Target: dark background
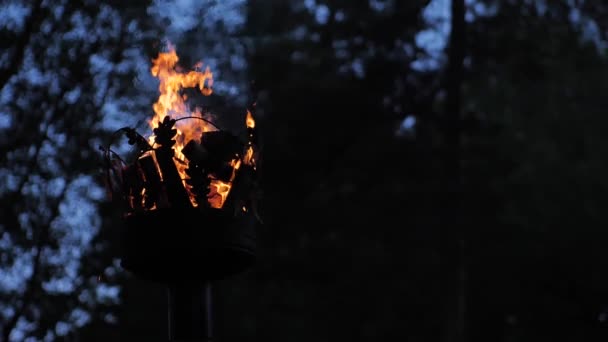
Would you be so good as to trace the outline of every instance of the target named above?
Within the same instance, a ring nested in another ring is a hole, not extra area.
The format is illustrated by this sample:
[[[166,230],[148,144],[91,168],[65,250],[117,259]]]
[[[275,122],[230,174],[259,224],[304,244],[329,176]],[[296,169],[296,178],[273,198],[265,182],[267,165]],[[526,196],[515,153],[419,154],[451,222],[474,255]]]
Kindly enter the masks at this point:
[[[259,228],[259,261],[251,271],[216,283],[218,340],[314,341],[605,341],[608,336],[608,289],[606,204],[608,199],[606,116],[608,73],[606,50],[608,5],[601,1],[446,1],[441,9],[429,9],[430,0],[403,1],[321,0],[314,2],[247,0],[241,9],[245,22],[236,30],[229,30],[219,21],[213,31],[195,25],[179,33],[185,62],[206,58],[199,48],[209,40],[237,42],[245,47],[222,56],[215,50],[203,52],[220,60],[218,68],[243,86],[236,99],[218,92],[209,102],[218,109],[240,113],[223,120],[228,123],[242,119],[240,109],[255,101],[257,123],[263,140],[261,224]],[[162,46],[163,31],[171,21],[153,21],[146,1],[65,3],[59,16],[50,2],[27,3],[22,25],[3,25],[1,45],[5,51],[0,66],[1,109],[0,164],[2,168],[0,265],[3,269],[0,291],[2,336],[13,340],[102,341],[166,341],[166,290],[131,277],[114,264],[119,227],[111,205],[81,186],[82,197],[93,198],[100,228],[75,254],[77,271],[62,290],[50,290],[44,283],[57,272],[66,272],[62,263],[53,265],[44,253],[63,250],[70,230],[87,229],[88,221],[61,228],[56,218],[70,213],[68,185],[56,192],[50,182],[61,178],[67,184],[83,175],[91,175],[89,182],[99,181],[100,153],[95,149],[112,131],[99,124],[110,113],[103,103],[118,100],[124,124],[141,125],[156,98],[153,87],[134,81]],[[238,52],[246,61],[246,71],[234,77],[226,60]],[[31,69],[51,72],[45,82],[57,81],[57,88],[34,82]],[[80,25],[99,38],[71,38],[69,32]],[[421,31],[447,25],[449,29],[420,42]],[[107,58],[110,69],[92,68],[91,56]],[[99,286],[121,286],[122,291],[99,297]],[[427,11],[446,13],[445,22],[429,22]],[[13,269],[23,269],[23,279],[11,280]],[[83,293],[96,293],[101,300],[87,300]],[[435,53],[425,48],[425,44],[439,43]],[[82,91],[73,98],[65,94],[78,87]],[[129,64],[139,53],[144,64]],[[105,5],[114,14],[101,18]],[[20,264],[19,254],[33,253]],[[138,30],[128,28],[131,22],[138,22]],[[69,16],[81,12],[81,22]],[[64,331],[57,322],[67,322]]]

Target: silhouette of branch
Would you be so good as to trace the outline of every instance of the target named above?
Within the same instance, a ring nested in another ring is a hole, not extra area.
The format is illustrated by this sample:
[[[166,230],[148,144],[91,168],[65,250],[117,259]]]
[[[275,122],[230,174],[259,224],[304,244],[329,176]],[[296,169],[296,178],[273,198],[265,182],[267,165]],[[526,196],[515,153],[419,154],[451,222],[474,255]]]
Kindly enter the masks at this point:
[[[43,20],[42,0],[38,0],[34,5],[30,17],[26,21],[27,23],[23,31],[15,40],[15,51],[7,67],[0,70],[0,89],[2,89],[14,74],[17,73],[20,68],[26,49],[35,33],[38,29]]]
[[[34,258],[32,266],[32,273],[27,281],[21,301],[16,308],[14,314],[2,330],[2,341],[8,341],[11,333],[17,325],[19,318],[23,316],[36,295],[36,291],[40,288],[40,281],[39,277],[42,267],[41,256],[43,248],[48,242],[50,228],[50,224],[45,224],[41,226],[35,241],[36,241]],[[59,207],[67,191],[67,186],[63,188],[63,189],[60,195],[57,199],[56,204],[53,208],[51,217],[57,217],[59,213]]]
[[[462,86],[464,75],[464,69],[463,65],[466,52],[466,23],[465,19],[466,7],[465,0],[453,0],[451,6],[451,30],[448,49],[448,64],[446,72],[446,90],[445,117],[446,121],[445,132],[446,147],[444,151],[445,170],[444,181],[445,187],[451,195],[446,197],[443,206],[443,226],[447,228],[445,232],[449,242],[445,257],[451,261],[447,264],[456,270],[456,274],[449,276],[451,285],[455,292],[455,303],[448,304],[450,313],[447,318],[446,338],[451,341],[461,342],[466,340],[467,299],[466,294],[467,266],[464,257],[465,235],[463,218],[461,212],[462,201],[461,186],[461,136]]]

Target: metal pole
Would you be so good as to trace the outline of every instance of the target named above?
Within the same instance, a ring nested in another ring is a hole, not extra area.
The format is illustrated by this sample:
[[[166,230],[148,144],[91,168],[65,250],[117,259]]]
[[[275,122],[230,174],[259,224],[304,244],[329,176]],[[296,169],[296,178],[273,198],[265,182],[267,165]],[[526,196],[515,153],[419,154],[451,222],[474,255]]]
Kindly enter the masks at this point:
[[[212,340],[212,301],[211,284],[208,282],[190,284],[186,283],[173,284],[168,287],[168,320],[169,342],[207,342]]]

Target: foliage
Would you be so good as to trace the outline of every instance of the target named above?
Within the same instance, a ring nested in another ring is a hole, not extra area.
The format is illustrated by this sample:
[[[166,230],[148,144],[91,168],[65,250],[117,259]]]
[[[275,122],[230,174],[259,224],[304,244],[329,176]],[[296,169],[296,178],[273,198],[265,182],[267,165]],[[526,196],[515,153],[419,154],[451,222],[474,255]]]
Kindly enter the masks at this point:
[[[0,312],[5,336],[10,329],[14,341],[27,335],[50,340],[100,317],[111,321],[118,294],[113,279],[116,271],[106,242],[116,239],[111,213],[100,202],[103,194],[92,176],[97,166],[95,148],[110,129],[141,125],[142,112],[149,112],[154,82],[145,80],[148,64],[141,52],[159,49],[141,23],[163,28],[165,39],[175,42],[186,67],[201,59],[213,68],[217,94],[204,103],[222,120],[223,128],[242,124],[243,109],[253,103],[264,159],[260,167],[264,192],[259,259],[253,272],[218,283],[218,335],[227,340],[254,337],[261,340],[373,340],[398,338],[411,341],[474,341],[605,340],[608,309],[608,279],[603,251],[607,238],[603,210],[606,194],[605,132],[606,44],[606,5],[591,1],[467,0],[462,28],[467,35],[453,43],[464,52],[461,74],[449,64],[454,50],[446,44],[452,26],[448,0],[173,1],[156,0],[127,7],[108,2],[98,10],[93,4],[26,7],[16,2],[4,4],[2,27],[4,53],[0,56],[0,160],[2,211],[0,246]],[[165,324],[162,290],[128,277],[122,292],[121,337],[161,341]],[[97,284],[94,276],[102,273],[108,278]]]
[[[465,54],[460,119],[454,123],[446,110],[446,64],[450,52],[445,45],[438,52],[429,50],[419,34],[436,24],[426,20],[428,2],[354,1],[250,2],[247,30],[257,39],[248,67],[259,89],[259,109],[265,134],[265,214],[268,224],[263,231],[263,256],[246,286],[234,289],[233,313],[245,303],[254,308],[238,317],[245,323],[243,332],[229,332],[234,339],[255,334],[262,339],[371,340],[398,336],[408,340],[457,340],[461,329],[468,340],[554,340],[562,338],[601,340],[605,337],[606,286],[603,223],[603,124],[605,58],[604,54],[603,5],[563,1],[467,1]],[[453,148],[448,136],[456,130],[460,136],[456,170],[451,163]],[[409,136],[397,137],[392,134],[403,118],[410,118]]]
[[[143,71],[146,59],[142,54],[146,33],[128,7],[122,12],[110,2],[34,1],[30,4],[10,1],[2,3],[1,16],[2,51],[0,69],[1,106],[0,171],[3,181],[0,185],[2,206],[0,237],[0,327],[3,341],[57,340],[63,336],[74,335],[76,329],[96,320],[114,324],[117,318],[113,310],[119,302],[119,288],[116,283],[116,267],[101,230],[103,214],[98,206],[106,194],[95,176],[99,168],[97,147],[112,129],[124,122],[127,115],[134,121],[147,104],[142,94],[133,92],[133,78]]]

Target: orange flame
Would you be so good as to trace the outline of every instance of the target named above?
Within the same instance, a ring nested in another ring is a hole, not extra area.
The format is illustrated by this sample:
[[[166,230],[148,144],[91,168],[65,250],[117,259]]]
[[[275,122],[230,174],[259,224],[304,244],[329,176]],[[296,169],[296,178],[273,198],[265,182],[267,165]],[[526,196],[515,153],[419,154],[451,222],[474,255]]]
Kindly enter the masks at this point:
[[[253,133],[252,134],[250,130],[249,136],[250,142],[247,149],[245,153],[244,159],[243,159],[245,164],[254,166],[255,162],[253,154],[254,154],[253,145],[252,147],[251,141]],[[250,111],[248,110],[247,109],[246,122],[246,126],[251,129],[255,128],[255,121]]]
[[[247,111],[246,120],[246,124],[247,128],[255,128],[255,120],[254,120],[252,115],[250,111],[248,109]]]
[[[212,208],[221,208],[226,200],[229,193],[231,189],[233,180],[236,176],[236,172],[240,167],[241,163],[241,159],[233,159],[230,164],[233,168],[231,176],[229,182],[224,182],[220,180],[211,180],[210,185],[211,190],[209,196],[209,202]]]
[[[191,111],[185,102],[187,98],[185,94],[181,94],[182,89],[197,87],[203,95],[207,96],[212,93],[213,75],[207,66],[204,71],[195,70],[182,73],[177,64],[179,59],[173,46],[169,46],[169,52],[160,53],[153,61],[151,73],[160,80],[159,89],[160,95],[153,107],[155,115],[148,123],[153,130],[169,115],[174,119],[196,116],[203,117],[199,109]],[[175,149],[175,164],[193,206],[199,206],[190,185],[184,182],[189,178],[185,172],[188,166],[187,158],[182,154],[182,148],[191,140],[199,141],[203,132],[217,130],[212,125],[202,120],[183,120],[176,122],[175,127],[177,131]],[[214,178],[210,183],[210,192],[208,196],[208,202],[212,208],[222,208],[227,198],[237,171],[241,165],[241,159],[233,159],[230,164],[233,168],[230,180],[226,182]],[[247,164],[253,165],[253,148],[250,143],[243,160]],[[255,122],[250,112],[247,110],[246,124],[248,128],[255,128]],[[148,139],[149,143],[154,146],[155,138],[152,134]],[[201,62],[194,67],[199,69],[203,66]]]
[[[178,119],[190,116],[203,116],[197,108],[192,112],[185,102],[186,96],[179,93],[185,88],[198,87],[201,93],[207,96],[212,93],[213,75],[208,67],[203,71],[192,70],[184,73],[177,69],[178,57],[174,47],[170,46],[168,52],[161,52],[153,62],[151,74],[159,79],[159,98],[153,106],[155,116],[148,122],[151,128],[156,128],[168,114],[174,119]],[[213,126],[202,120],[181,120],[174,125],[178,133],[175,138],[176,142],[174,146],[177,169],[188,193],[193,206],[197,206],[194,195],[185,181],[188,177],[185,172],[187,168],[187,160],[180,150],[191,140],[199,141],[203,132],[215,130]],[[153,145],[156,138],[152,135],[148,139],[149,143]],[[199,69],[202,64],[196,65]]]

